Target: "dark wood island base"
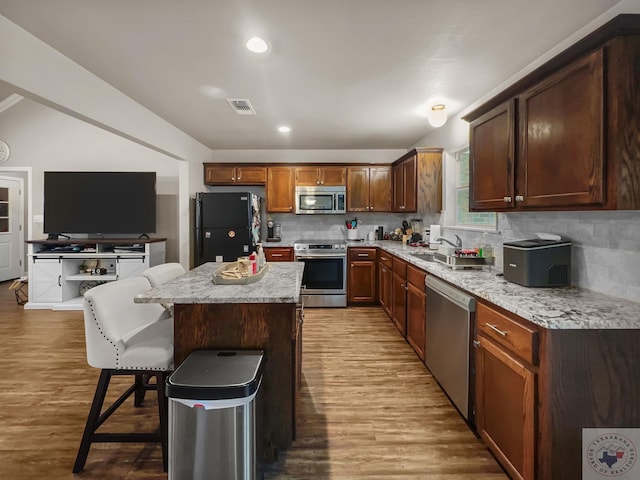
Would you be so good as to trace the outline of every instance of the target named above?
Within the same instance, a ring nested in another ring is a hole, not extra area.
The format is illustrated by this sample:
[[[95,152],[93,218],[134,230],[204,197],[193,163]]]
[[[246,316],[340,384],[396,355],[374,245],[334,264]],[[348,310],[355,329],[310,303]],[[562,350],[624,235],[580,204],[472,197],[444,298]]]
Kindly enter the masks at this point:
[[[175,367],[181,364],[192,351],[203,349],[260,349],[265,351],[265,368],[261,387],[262,407],[262,421],[259,429],[262,442],[263,460],[268,462],[276,460],[278,451],[289,447],[295,433],[295,400],[297,393],[296,373],[300,359],[296,359],[299,321],[295,304],[174,304],[174,333]]]

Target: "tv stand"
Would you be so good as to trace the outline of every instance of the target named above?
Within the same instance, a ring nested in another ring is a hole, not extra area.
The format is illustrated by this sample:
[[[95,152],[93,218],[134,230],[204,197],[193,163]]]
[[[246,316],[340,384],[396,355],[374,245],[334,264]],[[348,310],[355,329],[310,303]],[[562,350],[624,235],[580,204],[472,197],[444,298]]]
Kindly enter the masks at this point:
[[[29,294],[24,309],[83,310],[83,291],[100,283],[138,276],[148,268],[165,262],[166,238],[150,238],[117,238],[47,239],[27,241],[28,249],[28,264]],[[88,267],[95,265],[89,272],[82,266]]]

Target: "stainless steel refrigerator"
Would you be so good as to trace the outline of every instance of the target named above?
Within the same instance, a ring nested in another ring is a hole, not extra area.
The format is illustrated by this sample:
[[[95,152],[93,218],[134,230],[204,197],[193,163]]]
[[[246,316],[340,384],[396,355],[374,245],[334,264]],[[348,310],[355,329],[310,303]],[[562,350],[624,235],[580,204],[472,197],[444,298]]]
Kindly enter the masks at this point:
[[[194,259],[195,267],[207,262],[223,262],[235,261],[238,257],[247,256],[255,250],[256,243],[260,241],[260,197],[250,192],[225,192],[217,193],[197,192],[196,196],[195,241],[195,252]]]

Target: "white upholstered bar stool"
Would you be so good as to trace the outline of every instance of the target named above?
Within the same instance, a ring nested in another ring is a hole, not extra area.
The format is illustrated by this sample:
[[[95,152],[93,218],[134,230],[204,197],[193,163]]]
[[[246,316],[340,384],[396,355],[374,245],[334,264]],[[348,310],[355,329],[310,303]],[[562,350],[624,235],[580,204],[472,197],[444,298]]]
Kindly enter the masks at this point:
[[[185,273],[185,270],[180,263],[165,263],[151,267],[143,272],[143,276],[148,279],[152,287],[156,287],[164,283]]]
[[[91,444],[95,442],[161,442],[164,468],[167,471],[167,402],[165,394],[165,379],[173,367],[173,329],[171,315],[159,304],[134,303],[134,296],[150,289],[151,285],[145,277],[141,276],[108,283],[96,287],[85,293],[84,308],[84,317],[87,357],[88,363],[101,371],[93,400],[73,470],[75,474],[83,470]],[[145,433],[102,433],[96,431],[131,394],[135,393],[135,405],[139,406],[144,398],[144,390],[153,389],[157,391],[160,425],[159,432]],[[135,381],[117,400],[102,413],[102,409],[110,380],[113,375],[132,375]],[[155,383],[151,384],[145,379],[155,378]]]

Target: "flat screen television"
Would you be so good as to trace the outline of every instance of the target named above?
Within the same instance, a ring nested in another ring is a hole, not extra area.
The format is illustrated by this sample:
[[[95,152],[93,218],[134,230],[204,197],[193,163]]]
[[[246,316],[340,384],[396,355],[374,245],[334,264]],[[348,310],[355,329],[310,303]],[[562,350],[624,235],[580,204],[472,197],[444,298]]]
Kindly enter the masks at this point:
[[[156,229],[156,172],[77,172],[45,171],[44,176],[44,232],[50,234],[140,234],[154,233]]]

